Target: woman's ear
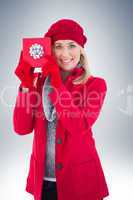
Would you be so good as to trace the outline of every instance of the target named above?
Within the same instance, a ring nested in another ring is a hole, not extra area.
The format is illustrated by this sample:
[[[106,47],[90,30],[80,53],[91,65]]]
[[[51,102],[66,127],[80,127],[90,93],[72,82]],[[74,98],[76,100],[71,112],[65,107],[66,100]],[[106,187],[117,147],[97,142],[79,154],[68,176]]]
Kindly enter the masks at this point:
[[[82,67],[84,63],[84,57],[82,53],[80,55],[80,61],[79,61],[81,65]]]

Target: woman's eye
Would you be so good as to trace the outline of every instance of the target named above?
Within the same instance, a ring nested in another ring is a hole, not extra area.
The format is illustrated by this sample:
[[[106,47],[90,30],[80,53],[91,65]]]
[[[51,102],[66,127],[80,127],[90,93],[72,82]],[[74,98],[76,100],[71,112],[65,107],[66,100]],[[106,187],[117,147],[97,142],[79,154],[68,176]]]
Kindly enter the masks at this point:
[[[55,49],[61,49],[61,46],[55,46]]]
[[[77,46],[73,44],[72,45],[71,43],[70,48],[75,48]]]
[[[77,46],[73,44],[71,44],[67,47],[70,48],[75,48]],[[60,45],[57,46],[55,46],[55,49],[62,49],[64,47]]]

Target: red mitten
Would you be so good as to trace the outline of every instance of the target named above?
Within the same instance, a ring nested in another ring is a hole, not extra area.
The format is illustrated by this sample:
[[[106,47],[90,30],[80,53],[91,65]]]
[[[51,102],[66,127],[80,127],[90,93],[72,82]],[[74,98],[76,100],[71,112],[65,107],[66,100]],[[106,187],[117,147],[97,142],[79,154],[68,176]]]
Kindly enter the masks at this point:
[[[33,87],[33,83],[34,77],[33,70],[32,66],[31,66],[26,62],[23,60],[23,51],[21,51],[21,53],[18,65],[15,71],[16,76],[17,75],[21,82],[21,86],[24,87],[32,88]]]
[[[62,82],[61,76],[60,74],[60,70],[56,60],[54,56],[45,55],[47,56],[45,56],[46,60],[46,61],[43,67],[42,68],[43,73],[46,73],[47,70],[48,74],[50,74],[51,85],[56,88],[60,87]]]

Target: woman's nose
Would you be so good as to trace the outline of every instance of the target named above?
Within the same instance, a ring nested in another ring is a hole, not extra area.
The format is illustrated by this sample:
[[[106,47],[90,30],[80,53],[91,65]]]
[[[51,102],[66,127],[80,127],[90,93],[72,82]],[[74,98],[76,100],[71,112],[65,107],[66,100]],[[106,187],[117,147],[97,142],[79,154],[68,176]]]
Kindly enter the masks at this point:
[[[70,55],[70,53],[68,49],[69,48],[63,48],[61,54],[63,57],[66,57]]]

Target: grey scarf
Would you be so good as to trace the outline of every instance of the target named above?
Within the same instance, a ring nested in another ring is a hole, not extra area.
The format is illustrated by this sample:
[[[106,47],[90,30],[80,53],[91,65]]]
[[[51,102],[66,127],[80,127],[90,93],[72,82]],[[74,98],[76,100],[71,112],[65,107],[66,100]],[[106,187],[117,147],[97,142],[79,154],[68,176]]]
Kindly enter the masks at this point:
[[[48,123],[47,124],[47,139],[46,156],[46,164],[45,177],[50,177],[55,178],[55,143],[56,125],[56,111],[54,106],[50,100],[48,94],[52,91],[52,87],[50,85],[50,78],[48,75],[45,80],[45,81],[43,89],[43,106],[46,118]]]
[[[44,92],[43,99],[43,105],[46,118],[49,122],[55,121],[54,120],[56,117],[56,111],[54,106],[50,100],[48,96],[48,95],[52,90],[52,88],[50,84],[50,78],[48,75],[45,80],[43,91]]]

